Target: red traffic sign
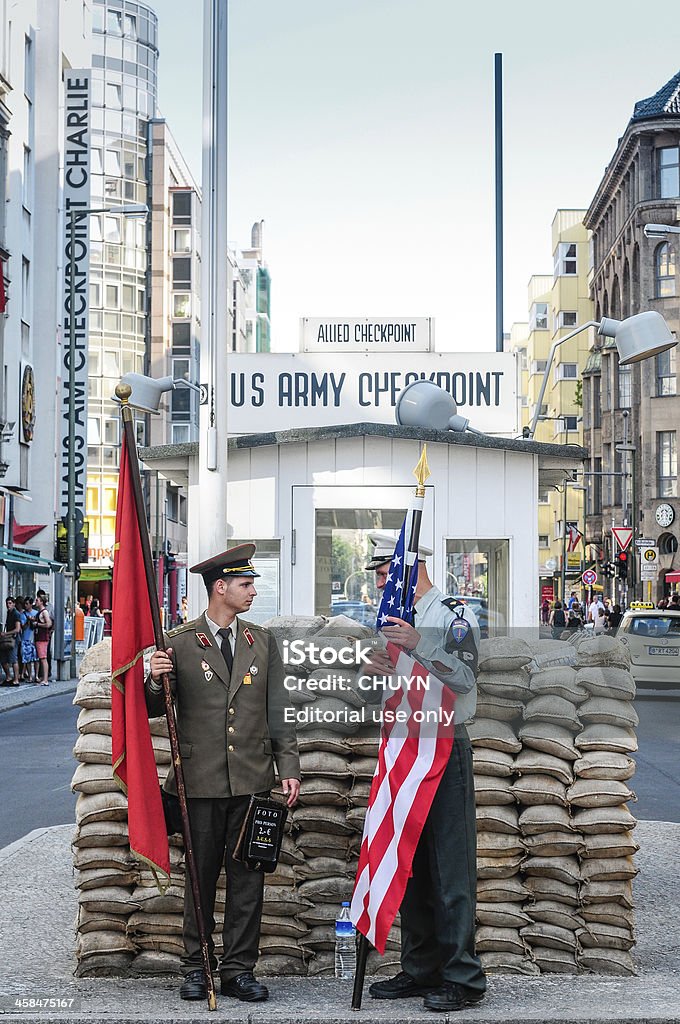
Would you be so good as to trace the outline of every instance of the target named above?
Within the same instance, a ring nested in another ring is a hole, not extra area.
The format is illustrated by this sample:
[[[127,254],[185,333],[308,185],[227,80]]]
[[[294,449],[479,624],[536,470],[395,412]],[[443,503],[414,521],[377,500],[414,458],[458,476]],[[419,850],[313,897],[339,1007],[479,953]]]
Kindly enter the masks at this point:
[[[631,543],[633,535],[633,529],[628,527],[612,527],[612,534],[622,552],[627,550]]]
[[[597,575],[595,571],[591,569],[584,570],[582,577],[583,581],[586,586],[591,586],[596,583],[597,579]]]

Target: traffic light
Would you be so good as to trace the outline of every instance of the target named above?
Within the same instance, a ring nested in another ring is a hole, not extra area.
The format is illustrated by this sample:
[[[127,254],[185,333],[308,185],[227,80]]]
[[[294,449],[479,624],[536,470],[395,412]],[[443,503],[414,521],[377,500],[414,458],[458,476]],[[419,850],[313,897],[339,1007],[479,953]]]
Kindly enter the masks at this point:
[[[628,569],[628,553],[625,551],[619,551],[616,557],[616,561],[618,573],[618,578],[623,580],[627,579]]]
[[[176,570],[176,554],[171,551],[168,543],[168,545],[164,560],[164,573],[167,574]]]

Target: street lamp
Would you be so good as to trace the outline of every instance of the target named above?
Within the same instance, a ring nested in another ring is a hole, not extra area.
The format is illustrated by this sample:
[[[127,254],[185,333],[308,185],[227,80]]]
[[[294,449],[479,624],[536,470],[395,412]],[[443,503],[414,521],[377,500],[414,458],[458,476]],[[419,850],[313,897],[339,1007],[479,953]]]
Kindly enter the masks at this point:
[[[523,428],[523,438],[533,439],[539,418],[552,364],[557,348],[590,327],[596,327],[598,335],[613,338],[619,355],[619,365],[625,366],[659,354],[675,346],[677,342],[660,313],[654,311],[646,311],[634,315],[621,321],[605,317],[600,321],[591,320],[583,324],[568,334],[554,341],[549,353],[540,390],[531,424]]]
[[[128,404],[142,411],[153,414],[159,413],[160,402],[163,394],[173,390],[182,385],[198,393],[203,400],[205,396],[206,388],[184,378],[176,379],[170,376],[156,379],[142,374],[131,372],[121,377],[121,383],[129,385],[132,389]]]
[[[82,525],[83,514],[76,507],[76,465],[75,461],[76,425],[76,318],[74,314],[76,293],[75,277],[76,273],[76,220],[96,214],[121,214],[131,216],[144,216],[149,212],[145,204],[129,204],[112,207],[72,207],[66,212],[69,219],[70,252],[69,261],[69,356],[68,455],[67,510],[68,569],[71,576],[71,632],[70,677],[75,678],[77,671],[75,639],[75,615],[77,600],[77,560],[76,537],[78,525]]]
[[[655,223],[649,223],[644,225],[644,234],[646,238],[661,238],[668,234],[680,234],[680,227],[674,225],[670,225]]]

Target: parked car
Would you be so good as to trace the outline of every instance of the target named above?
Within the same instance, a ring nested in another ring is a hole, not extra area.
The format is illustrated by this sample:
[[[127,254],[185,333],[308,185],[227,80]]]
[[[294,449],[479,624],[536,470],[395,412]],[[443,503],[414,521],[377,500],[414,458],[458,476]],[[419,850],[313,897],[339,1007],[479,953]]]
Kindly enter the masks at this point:
[[[628,646],[631,656],[631,670],[637,686],[660,689],[680,688],[680,612],[666,609],[642,608],[634,605],[625,612],[616,636]]]
[[[377,616],[377,607],[361,601],[355,601],[343,599],[332,600],[330,611],[331,616],[340,615],[344,615],[354,619],[363,625],[375,628]]]

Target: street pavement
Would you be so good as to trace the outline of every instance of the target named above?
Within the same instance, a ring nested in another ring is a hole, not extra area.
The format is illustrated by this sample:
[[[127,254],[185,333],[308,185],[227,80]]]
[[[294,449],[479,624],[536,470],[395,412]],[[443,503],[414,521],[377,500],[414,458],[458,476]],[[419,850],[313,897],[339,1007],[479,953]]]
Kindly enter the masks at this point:
[[[3,939],[3,966],[0,982],[0,1006],[3,1021],[38,1022],[114,1021],[118,1024],[164,1021],[205,1021],[208,1012],[205,1003],[183,1003],[178,996],[179,979],[75,979],[74,930],[77,903],[73,882],[70,844],[73,826],[60,826],[38,831],[0,851],[4,895],[0,908],[0,929]],[[641,849],[636,859],[641,872],[635,882],[638,944],[633,952],[638,974],[632,977],[542,975],[536,978],[491,975],[487,997],[479,1006],[454,1015],[457,1022],[571,1024],[618,1022],[657,1024],[680,1021],[680,918],[677,891],[677,853],[680,843],[680,823],[640,822],[635,833]],[[385,1003],[372,1000],[366,993],[361,1011],[350,1010],[351,985],[331,979],[276,978],[269,981],[271,999],[265,1004],[243,1004],[218,996],[218,1010],[206,1019],[252,1024],[367,1022],[405,1022],[437,1019],[416,999]],[[59,999],[68,1005],[62,1010],[18,1010],[16,1000]]]

